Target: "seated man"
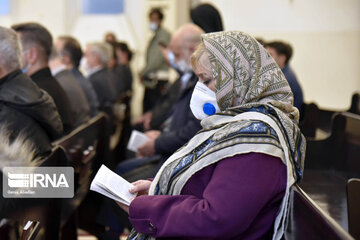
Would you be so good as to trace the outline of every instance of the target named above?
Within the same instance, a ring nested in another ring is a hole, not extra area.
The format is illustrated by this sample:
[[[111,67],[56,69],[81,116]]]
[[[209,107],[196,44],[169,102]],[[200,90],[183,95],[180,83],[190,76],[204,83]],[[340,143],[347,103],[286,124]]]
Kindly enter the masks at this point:
[[[107,69],[107,65],[111,57],[111,46],[106,43],[91,43],[86,46],[85,55],[85,62],[83,67],[86,72],[87,77],[91,83],[97,95],[99,101],[100,109],[112,104],[116,101],[116,85],[111,72]]]
[[[48,62],[52,46],[52,37],[48,30],[41,25],[36,23],[24,23],[20,24],[14,25],[12,27],[18,34],[20,38],[22,46],[22,69],[39,87],[47,92],[53,99],[59,112],[64,128],[64,133],[70,132],[73,128],[73,124],[74,120],[71,111],[70,102],[64,90],[52,75],[48,66]]]
[[[90,109],[89,104],[83,91],[80,85],[71,71],[67,69],[65,65],[63,64],[57,51],[54,47],[50,56],[49,65],[53,75],[58,81],[62,87],[65,91],[70,101],[72,113],[74,117],[74,127],[76,127],[87,121],[90,117]]]
[[[185,143],[201,128],[199,120],[195,118],[190,109],[190,101],[197,79],[191,68],[190,60],[190,56],[200,42],[200,37],[203,32],[199,27],[193,24],[185,24],[177,30],[173,36],[169,45],[169,49],[174,53],[175,61],[182,73],[179,81],[177,82],[179,94],[176,101],[173,105],[171,110],[168,114],[168,119],[162,124],[162,131],[156,130],[145,132],[149,139],[144,145],[139,148],[138,156],[143,158],[131,159],[123,162],[118,165],[117,170],[118,174],[123,174],[143,164],[153,160],[155,155],[160,155],[160,158],[164,160],[173,153]]]
[[[274,59],[281,69],[287,80],[293,93],[294,97],[294,105],[301,113],[303,102],[303,94],[302,89],[299,83],[295,74],[289,64],[289,60],[291,59],[293,51],[291,46],[286,43],[278,41],[270,42],[265,44],[265,48]]]
[[[90,108],[90,115],[95,116],[98,112],[99,104],[96,93],[92,85],[83,75],[79,70],[80,63],[83,53],[79,42],[75,39],[69,36],[60,36],[55,42],[55,46],[58,51],[61,58],[62,63],[66,66],[67,69],[71,70],[71,71],[82,88],[88,101]]]
[[[21,57],[20,43],[17,34],[12,30],[0,26],[0,109],[0,127],[6,127],[9,132],[10,142],[20,134],[27,140],[35,146],[37,155],[46,155],[51,149],[51,141],[61,136],[63,131],[63,127],[55,105],[52,98],[44,91],[38,88],[34,82],[27,76],[21,72]]]

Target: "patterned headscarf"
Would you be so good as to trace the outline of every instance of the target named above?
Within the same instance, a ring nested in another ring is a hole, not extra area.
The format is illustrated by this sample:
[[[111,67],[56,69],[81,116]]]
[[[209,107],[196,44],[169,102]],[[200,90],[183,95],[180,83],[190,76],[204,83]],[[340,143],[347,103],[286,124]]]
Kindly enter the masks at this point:
[[[211,66],[214,75],[216,95],[221,112],[203,119],[201,123],[203,127],[191,140],[171,156],[163,165],[154,178],[149,191],[149,195],[179,195],[187,182],[193,175],[208,166],[229,157],[252,152],[263,153],[280,158],[287,168],[287,183],[286,192],[274,225],[274,232],[273,239],[280,239],[284,232],[289,209],[289,190],[292,184],[301,179],[304,161],[305,149],[305,139],[297,126],[298,110],[292,106],[293,96],[285,77],[278,66],[263,47],[253,38],[242,32],[232,31],[207,34],[203,35],[203,42],[208,53]],[[132,231],[128,239],[154,239],[154,237],[144,235]]]
[[[297,109],[293,107],[293,95],[286,79],[281,70],[273,59],[260,43],[259,43],[252,37],[244,33],[237,31],[228,31],[226,32],[213,33],[203,35],[203,41],[207,50],[210,55],[210,62],[216,82],[216,94],[218,103],[221,110],[225,110],[231,107],[243,106],[250,103],[271,103],[288,115],[292,119],[298,120],[299,116]]]

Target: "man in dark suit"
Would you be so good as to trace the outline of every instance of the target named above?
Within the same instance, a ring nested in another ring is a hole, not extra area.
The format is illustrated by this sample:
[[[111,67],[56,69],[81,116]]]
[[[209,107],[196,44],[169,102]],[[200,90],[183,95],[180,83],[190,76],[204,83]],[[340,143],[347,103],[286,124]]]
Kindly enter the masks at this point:
[[[83,53],[79,42],[75,38],[68,36],[60,36],[55,42],[55,46],[58,51],[61,58],[62,63],[67,66],[65,67],[70,70],[82,88],[85,94],[89,104],[90,108],[90,116],[94,116],[98,113],[99,105],[98,99],[95,91],[92,85],[84,76],[79,70],[80,62],[83,56]]]
[[[173,104],[170,109],[167,105],[163,109],[168,117],[163,123],[160,130],[151,130],[144,133],[150,138],[147,142],[138,149],[138,155],[143,158],[131,159],[119,164],[117,168],[117,173],[122,174],[139,166],[153,160],[153,155],[160,155],[160,158],[164,160],[172,154],[194,136],[201,128],[199,120],[194,117],[190,108],[190,100],[197,81],[197,76],[193,73],[190,61],[190,57],[200,42],[203,31],[197,26],[193,24],[185,24],[174,33],[169,46],[170,50],[174,53],[175,59],[175,64],[182,62],[185,63],[180,67],[181,73],[179,80],[174,83],[173,93],[176,94],[175,100],[171,100]]]
[[[104,109],[105,107],[113,104],[116,100],[116,91],[117,87],[114,79],[111,72],[108,70],[107,65],[111,57],[112,51],[110,45],[106,43],[91,43],[86,46],[85,55],[85,62],[83,67],[86,72],[87,77],[92,84],[98,98],[100,106],[100,109]]]
[[[22,46],[22,70],[42,89],[49,93],[49,95],[53,98],[60,115],[64,128],[64,133],[71,131],[73,128],[73,124],[74,120],[71,111],[70,102],[64,90],[52,75],[48,66],[48,62],[52,46],[52,37],[48,30],[41,25],[36,23],[23,23],[21,24],[13,25],[12,27],[18,34],[20,38]]]
[[[0,26],[0,128],[3,133],[5,128],[10,141],[11,142],[19,136],[34,146],[37,155],[44,155],[51,151],[51,141],[61,136],[63,129],[59,114],[51,97],[46,92],[42,90],[26,75],[21,72],[20,45],[17,34],[12,30]]]
[[[80,85],[70,70],[68,70],[61,60],[56,49],[53,47],[52,53],[50,57],[49,65],[53,75],[58,81],[62,87],[65,91],[70,101],[72,113],[74,117],[74,126],[76,127],[89,120],[90,116],[90,108],[88,102],[84,93]]]

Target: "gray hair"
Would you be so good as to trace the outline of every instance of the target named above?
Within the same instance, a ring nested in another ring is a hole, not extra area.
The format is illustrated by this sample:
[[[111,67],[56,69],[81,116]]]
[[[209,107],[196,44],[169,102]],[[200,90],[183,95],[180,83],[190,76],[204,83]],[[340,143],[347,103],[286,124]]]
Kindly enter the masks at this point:
[[[9,140],[12,138],[9,130],[5,124],[4,126],[0,127],[0,171],[2,171],[3,167],[35,167],[40,165],[43,161],[38,157],[36,157],[37,152],[34,143],[29,140],[25,138],[25,136],[22,132],[12,140]]]
[[[105,67],[111,59],[112,55],[112,48],[110,44],[106,43],[99,42],[95,42],[93,43],[89,43],[88,45],[90,48],[90,52],[95,53],[100,59],[100,60]]]
[[[21,68],[21,47],[20,42],[18,36],[14,30],[0,26],[0,65],[8,72],[14,71],[15,70]]]

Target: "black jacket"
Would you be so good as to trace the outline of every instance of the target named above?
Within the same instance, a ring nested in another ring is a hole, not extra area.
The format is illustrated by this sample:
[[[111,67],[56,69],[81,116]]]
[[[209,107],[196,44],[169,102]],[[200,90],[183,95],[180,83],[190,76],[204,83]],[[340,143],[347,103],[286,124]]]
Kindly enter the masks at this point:
[[[74,125],[74,118],[72,115],[70,102],[64,90],[57,81],[52,75],[50,69],[47,67],[38,71],[29,77],[38,85],[38,87],[46,91],[53,99],[60,115],[63,125],[64,129],[64,133],[68,133],[73,129]]]
[[[172,108],[171,119],[169,131],[163,131],[160,137],[156,139],[155,143],[155,147],[156,153],[168,157],[190,140],[201,128],[200,121],[196,119],[192,112],[190,108],[190,102],[193,91],[198,79],[194,73],[193,73],[186,87],[179,95],[178,99],[174,104]]]
[[[115,81],[111,73],[108,69],[104,68],[94,73],[89,76],[89,81],[91,82],[96,93],[99,101],[100,107],[100,109],[104,109],[107,105],[110,105],[116,101],[116,91],[117,89]]]
[[[17,70],[0,79],[0,125],[8,130],[10,134],[10,138],[13,139],[21,134],[27,139],[34,143],[39,155],[44,155],[51,150],[51,141],[61,136],[63,132],[63,128],[61,120],[53,100],[46,92],[38,88],[31,79],[19,70]]]

